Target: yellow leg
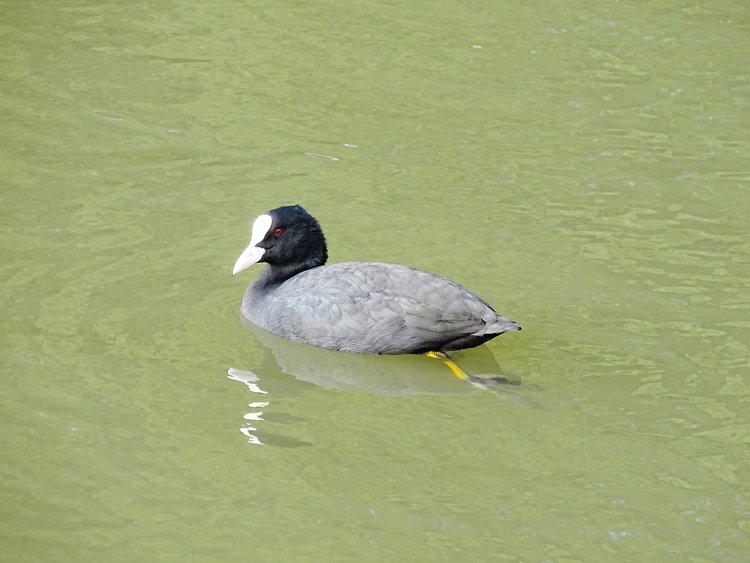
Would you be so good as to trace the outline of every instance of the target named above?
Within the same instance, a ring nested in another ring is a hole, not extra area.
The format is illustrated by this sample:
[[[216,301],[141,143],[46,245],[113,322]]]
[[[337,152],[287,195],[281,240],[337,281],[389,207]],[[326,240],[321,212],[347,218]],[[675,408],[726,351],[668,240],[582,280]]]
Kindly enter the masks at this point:
[[[436,351],[431,351],[424,354],[428,357],[438,359],[444,362],[449,368],[455,376],[462,380],[467,379],[468,375],[464,370],[459,367],[448,355],[442,352]]]

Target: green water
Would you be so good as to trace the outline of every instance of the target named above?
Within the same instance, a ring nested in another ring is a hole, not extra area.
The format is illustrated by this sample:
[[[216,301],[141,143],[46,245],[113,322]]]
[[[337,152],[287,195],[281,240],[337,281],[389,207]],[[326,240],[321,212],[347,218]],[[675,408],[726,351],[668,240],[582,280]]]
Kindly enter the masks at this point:
[[[750,9],[745,1],[630,3],[551,2],[539,8],[524,3],[231,2],[2,2],[0,62],[0,316],[0,561],[742,561],[750,554],[750,242],[748,225]],[[475,373],[503,373],[523,383],[486,392],[456,380],[439,362],[419,357],[363,358],[293,346],[253,333],[238,318],[240,299],[253,274],[231,277],[231,265],[247,243],[251,219],[273,206],[299,201],[323,222],[333,261],[378,260],[414,265],[461,281],[525,327],[457,358]]]

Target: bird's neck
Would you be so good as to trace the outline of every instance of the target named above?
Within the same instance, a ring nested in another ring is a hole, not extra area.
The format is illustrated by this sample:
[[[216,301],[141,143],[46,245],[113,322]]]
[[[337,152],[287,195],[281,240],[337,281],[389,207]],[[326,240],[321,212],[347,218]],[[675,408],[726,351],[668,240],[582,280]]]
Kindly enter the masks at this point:
[[[268,264],[257,277],[253,284],[257,287],[266,287],[280,284],[300,273],[315,267],[322,265],[322,264],[311,262],[282,265],[274,265]]]

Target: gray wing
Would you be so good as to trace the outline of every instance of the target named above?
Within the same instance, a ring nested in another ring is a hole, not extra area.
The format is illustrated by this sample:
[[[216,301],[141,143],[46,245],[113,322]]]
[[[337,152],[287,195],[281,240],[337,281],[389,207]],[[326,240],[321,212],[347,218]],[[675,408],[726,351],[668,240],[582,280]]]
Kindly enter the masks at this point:
[[[384,354],[440,349],[448,343],[473,335],[487,338],[515,328],[515,323],[497,315],[493,309],[480,298],[460,285],[445,278],[404,266],[375,263],[343,263],[304,272],[285,282],[283,295],[273,299],[273,315],[266,315],[269,330],[286,337],[323,347],[346,351]]]

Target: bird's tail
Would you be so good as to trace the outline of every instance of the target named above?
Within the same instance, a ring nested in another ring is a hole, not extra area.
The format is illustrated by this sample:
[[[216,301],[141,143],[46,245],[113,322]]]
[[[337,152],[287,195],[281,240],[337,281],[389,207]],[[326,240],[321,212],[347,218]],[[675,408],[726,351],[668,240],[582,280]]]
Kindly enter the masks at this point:
[[[489,324],[483,329],[473,334],[478,336],[490,334],[502,334],[511,331],[522,330],[521,325],[510,319],[498,315],[496,321]]]

